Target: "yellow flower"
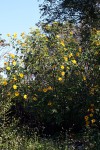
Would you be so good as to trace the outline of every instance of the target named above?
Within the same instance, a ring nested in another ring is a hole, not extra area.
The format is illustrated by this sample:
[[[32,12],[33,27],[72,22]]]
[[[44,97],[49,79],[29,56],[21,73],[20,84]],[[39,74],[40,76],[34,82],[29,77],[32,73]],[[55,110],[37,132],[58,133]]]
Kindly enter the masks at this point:
[[[96,34],[100,34],[100,30],[95,31],[98,33]]]
[[[52,106],[52,102],[50,100],[48,103],[48,106]]]
[[[67,61],[68,61],[68,59],[65,55],[64,57],[64,60]]]
[[[25,99],[27,99],[27,95],[26,94],[22,97]]]
[[[65,74],[64,70],[62,73],[61,71],[61,75],[64,76]]]
[[[49,89],[45,88],[44,87],[43,92],[47,92],[47,90]]]
[[[94,120],[93,118],[91,121],[92,124],[96,122],[95,118]]]
[[[83,80],[86,81],[86,76],[83,76]]]
[[[60,77],[57,79],[60,81],[62,81],[62,78]]]
[[[96,44],[98,47],[100,45],[100,41],[96,41],[95,45]]]
[[[22,42],[19,40],[16,42],[19,44]]]
[[[94,104],[89,105],[92,107],[94,107]]]
[[[12,94],[9,92],[6,94],[9,96]]]
[[[15,57],[15,55],[14,54],[10,54],[10,57],[14,59]]]
[[[96,88],[91,88],[90,90],[90,94],[94,95],[95,89]]]
[[[10,37],[10,34],[8,32],[7,36]]]
[[[26,35],[25,34],[23,31],[21,34],[22,38]]]
[[[5,79],[3,82],[4,87],[5,86],[7,85],[7,81]]]
[[[71,52],[69,55],[69,57],[70,59],[73,55]]]
[[[24,74],[23,73],[19,73],[19,75],[22,79],[24,76]]]
[[[77,64],[76,60],[71,60],[73,64]]]
[[[19,97],[19,92],[17,90],[15,93],[16,98],[18,95]]]
[[[14,61],[11,63],[15,66],[16,65],[16,61]]]
[[[10,80],[10,83],[13,83],[13,80]]]
[[[66,51],[69,49],[65,48],[63,49]]]
[[[76,56],[78,57],[80,55],[77,51]]]
[[[73,31],[72,32],[71,30],[70,35],[73,35]]]
[[[10,70],[11,68],[9,66],[5,69],[7,70]]]
[[[37,97],[33,97],[33,100],[36,101],[37,101]]]
[[[15,38],[17,38],[17,33],[14,33],[13,36]]]
[[[90,117],[93,117],[93,114],[90,114]]]
[[[15,89],[17,89],[17,85],[13,85],[13,89],[17,90]]]
[[[50,86],[46,89],[51,90],[52,90],[54,89]]]
[[[79,48],[79,52],[82,52],[82,48],[80,46]]]
[[[86,116],[83,118],[87,121],[89,118],[90,117]]]
[[[64,41],[60,41],[62,42],[60,43],[64,48],[65,46]]]
[[[91,122],[87,121],[86,122],[86,126],[89,126],[89,123]]]
[[[61,65],[61,69],[64,69],[64,67],[65,66]]]
[[[22,43],[22,47],[25,47],[26,45],[26,43]]]
[[[7,65],[8,63],[9,62],[4,62],[4,65]]]
[[[58,35],[56,35],[56,38],[60,38],[60,36]]]
[[[15,80],[13,81],[17,81],[17,78],[16,77],[12,78]]]

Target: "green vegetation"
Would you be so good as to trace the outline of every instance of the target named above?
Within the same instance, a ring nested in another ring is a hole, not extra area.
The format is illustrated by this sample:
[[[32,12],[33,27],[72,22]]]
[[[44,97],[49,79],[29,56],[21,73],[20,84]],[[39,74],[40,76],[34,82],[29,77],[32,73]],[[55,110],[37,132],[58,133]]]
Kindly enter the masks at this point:
[[[5,61],[3,70],[7,78],[0,79],[1,84],[0,91],[0,150],[12,150],[10,149],[16,150],[20,149],[33,150],[55,150],[62,149],[60,150],[74,149],[73,146],[79,138],[83,144],[85,149],[97,150],[100,146],[99,141],[100,136],[99,129],[99,121],[100,113],[99,115],[100,101],[99,76],[100,64],[99,66],[100,44],[100,31],[95,29],[91,30],[91,35],[89,44],[88,48],[83,48],[81,45],[80,33],[75,25],[66,22],[64,23],[54,22],[51,24],[46,25],[42,24],[41,29],[31,30],[29,34],[27,35],[24,33],[21,34],[21,39],[17,39],[17,32],[12,35],[8,34],[9,39],[10,37],[12,47],[16,50],[16,54],[10,53],[4,56]]]

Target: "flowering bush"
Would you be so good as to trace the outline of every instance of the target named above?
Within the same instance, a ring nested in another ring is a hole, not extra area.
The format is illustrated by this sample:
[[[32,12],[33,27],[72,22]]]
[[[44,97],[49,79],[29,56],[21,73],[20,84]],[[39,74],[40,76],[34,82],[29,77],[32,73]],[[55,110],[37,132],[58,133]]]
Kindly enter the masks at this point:
[[[55,22],[53,24],[44,26],[42,24],[41,29],[31,30],[29,34],[22,33],[21,36],[22,38],[19,40],[16,33],[12,36],[8,35],[11,39],[11,43],[13,47],[16,51],[16,54],[10,54],[6,56],[4,64],[4,71],[7,76],[7,78],[2,81],[2,94],[1,101],[4,101],[5,104],[9,103],[9,109],[5,110],[10,121],[12,120],[12,117],[19,119],[19,124],[26,124],[31,126],[43,124],[47,125],[59,125],[62,129],[62,125],[65,128],[72,128],[72,130],[78,130],[78,128],[82,128],[86,123],[86,126],[90,124],[90,122],[98,126],[99,122],[98,120],[99,102],[99,87],[98,83],[99,79],[99,58],[100,40],[99,42],[100,35],[100,31],[91,31],[90,47],[85,49],[81,47],[80,38],[75,26],[71,26],[66,23],[62,24]],[[95,107],[95,115],[91,112],[92,108],[88,108],[93,104]],[[89,114],[87,116],[87,109],[91,109]]]

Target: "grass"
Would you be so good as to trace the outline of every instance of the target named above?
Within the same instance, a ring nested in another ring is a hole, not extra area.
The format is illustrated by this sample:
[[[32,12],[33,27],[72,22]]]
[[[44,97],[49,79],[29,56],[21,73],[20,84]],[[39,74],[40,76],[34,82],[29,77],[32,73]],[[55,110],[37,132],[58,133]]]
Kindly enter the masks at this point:
[[[0,150],[74,150],[76,143],[80,141],[83,143],[83,149],[80,150],[99,150],[100,148],[100,140],[100,134],[98,134],[99,136],[95,137],[97,136],[95,135],[86,131],[86,135],[82,134],[84,133],[79,134],[75,134],[74,137],[69,137],[69,134],[65,139],[61,139],[60,134],[59,137],[54,138],[52,137],[43,137],[37,136],[37,133],[32,131],[26,132],[25,129],[21,129],[19,130],[13,127],[14,128],[10,128],[5,127],[1,128],[0,129]],[[92,136],[90,135],[92,134]],[[95,140],[96,138],[96,142]],[[78,148],[76,149],[78,150]],[[95,132],[96,134],[96,131]]]

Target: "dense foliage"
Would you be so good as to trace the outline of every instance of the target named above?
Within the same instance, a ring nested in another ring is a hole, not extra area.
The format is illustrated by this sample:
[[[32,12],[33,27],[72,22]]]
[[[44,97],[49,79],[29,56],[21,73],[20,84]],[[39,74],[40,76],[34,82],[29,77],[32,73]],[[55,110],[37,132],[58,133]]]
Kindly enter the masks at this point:
[[[40,9],[42,13],[42,18],[45,23],[48,23],[56,21],[60,20],[58,21],[62,22],[65,21],[74,22],[74,23],[79,25],[81,30],[81,35],[83,46],[85,45],[85,47],[90,45],[88,41],[88,45],[87,42],[90,38],[91,33],[90,33],[93,28],[99,29],[100,19],[100,1],[98,0],[44,0],[42,4],[41,2]]]
[[[53,134],[61,130],[65,132],[65,130],[69,131],[72,133],[76,133],[83,129],[85,132],[85,127],[99,129],[99,115],[100,100],[99,77],[99,72],[100,68],[99,64],[100,46],[100,31],[95,30],[91,31],[90,47],[86,49],[83,49],[80,44],[79,32],[75,26],[71,24],[67,23],[61,23],[55,22],[47,25],[42,24],[41,29],[31,30],[29,34],[22,33],[21,36],[22,37],[19,41],[15,32],[13,36],[8,35],[11,40],[11,44],[16,51],[16,54],[9,53],[8,55],[5,55],[4,72],[7,78],[2,79],[2,84],[0,88],[0,119],[1,127],[4,128],[8,126],[16,127],[20,133],[21,132],[20,128],[29,130],[25,132],[31,131],[35,129],[42,133]]]

